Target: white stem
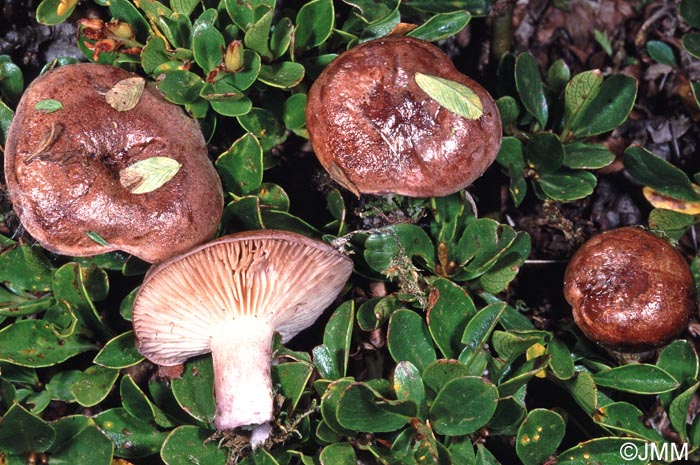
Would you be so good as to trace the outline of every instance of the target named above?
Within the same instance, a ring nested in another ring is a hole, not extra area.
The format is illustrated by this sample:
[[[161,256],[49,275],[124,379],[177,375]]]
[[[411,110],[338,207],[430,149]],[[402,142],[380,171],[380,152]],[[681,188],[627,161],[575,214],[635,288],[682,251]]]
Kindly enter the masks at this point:
[[[273,420],[272,383],[270,373],[271,358],[274,329],[269,323],[254,316],[238,317],[229,323],[220,327],[217,335],[211,339],[214,376],[214,393],[217,406],[214,423],[218,430],[227,430],[241,426],[262,424]]]

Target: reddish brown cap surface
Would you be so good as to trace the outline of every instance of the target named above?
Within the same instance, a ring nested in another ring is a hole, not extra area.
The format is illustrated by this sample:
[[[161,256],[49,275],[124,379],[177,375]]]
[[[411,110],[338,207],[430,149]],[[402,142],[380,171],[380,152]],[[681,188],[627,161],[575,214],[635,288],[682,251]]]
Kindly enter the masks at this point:
[[[152,84],[147,84],[135,107],[126,111],[117,111],[106,99],[107,94],[119,81],[136,76],[122,69],[98,64],[76,64],[57,68],[37,78],[24,92],[8,135],[5,151],[5,175],[14,208],[27,231],[46,248],[57,253],[75,256],[87,256],[120,249],[150,262],[157,262],[186,250],[212,237],[215,233],[223,207],[223,196],[220,180],[208,156],[206,145],[197,123],[185,115],[181,108],[165,101]],[[169,157],[182,165],[173,178],[152,192],[135,194],[120,183],[120,172],[137,162],[152,157]],[[37,110],[36,104],[50,99],[60,102],[62,108],[52,112]],[[108,242],[106,247],[87,236],[89,232],[95,233]]]
[[[687,263],[682,255],[664,240],[639,228],[625,227],[601,233],[588,241],[576,252],[565,271],[564,292],[567,301],[572,305],[575,322],[588,338],[609,348],[631,352],[648,350],[668,343],[686,329],[692,313],[696,311],[696,293],[694,280]]]
[[[392,193],[419,197],[444,196],[466,187],[482,174],[495,159],[499,149],[502,135],[501,120],[495,102],[482,86],[458,71],[448,57],[437,47],[427,42],[403,36],[392,36],[364,43],[340,55],[326,67],[309,91],[306,112],[307,127],[313,148],[320,162],[337,182],[354,192],[379,194]],[[481,118],[469,120],[444,108],[423,91],[415,81],[416,72],[436,76],[463,84],[475,92],[484,106]]]

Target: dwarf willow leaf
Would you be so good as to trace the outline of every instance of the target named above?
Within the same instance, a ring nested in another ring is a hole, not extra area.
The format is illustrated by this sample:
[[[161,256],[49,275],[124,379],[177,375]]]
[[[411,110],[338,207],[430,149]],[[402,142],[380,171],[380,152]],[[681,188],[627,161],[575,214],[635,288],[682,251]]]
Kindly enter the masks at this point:
[[[43,113],[52,113],[59,110],[63,109],[63,105],[60,101],[53,99],[46,99],[38,101],[35,105],[35,109]]]
[[[105,101],[114,109],[121,112],[133,109],[139,102],[145,86],[145,80],[140,77],[134,77],[121,80],[105,93]]]
[[[108,246],[109,244],[103,237],[96,232],[92,231],[87,231],[86,234],[91,240],[98,244],[102,246]]]
[[[121,170],[119,174],[120,178],[120,184],[134,194],[140,194],[152,192],[165,184],[173,178],[182,166],[178,161],[168,157],[151,157],[139,161]]]
[[[420,73],[416,73],[415,80],[419,87],[438,103],[445,108],[454,113],[468,119],[472,120],[480,118],[483,113],[483,105],[478,95],[470,88],[460,83],[435,76]]]

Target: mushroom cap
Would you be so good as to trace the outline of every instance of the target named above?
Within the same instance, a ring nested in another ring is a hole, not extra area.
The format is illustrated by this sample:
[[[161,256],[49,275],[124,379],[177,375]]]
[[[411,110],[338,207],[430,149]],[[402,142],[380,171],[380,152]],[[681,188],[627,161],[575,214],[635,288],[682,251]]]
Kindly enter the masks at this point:
[[[200,246],[185,254],[158,265],[149,272],[135,298],[133,309],[133,321],[139,352],[155,363],[168,366],[182,363],[189,358],[210,352],[212,339],[226,337],[224,333],[238,317],[266,321],[281,335],[282,342],[286,342],[302,330],[310,326],[339,294],[351,274],[353,265],[350,259],[325,243],[292,232],[269,230],[258,230],[231,234]]]
[[[324,69],[309,91],[306,110],[306,123],[313,149],[322,165],[337,182],[355,193],[387,194],[392,193],[418,197],[445,196],[464,188],[480,177],[496,158],[502,137],[501,119],[494,100],[483,87],[457,70],[449,58],[437,47],[425,41],[403,36],[391,36],[367,42],[341,54]],[[477,119],[467,119],[442,107],[418,86],[414,78],[418,72],[461,83],[475,92],[483,104],[483,115]]]
[[[209,158],[205,141],[196,121],[186,116],[181,108],[164,100],[152,84],[147,83],[135,108],[119,112],[107,102],[106,94],[120,81],[138,76],[118,68],[96,64],[74,64],[57,68],[38,77],[24,92],[9,130],[5,152],[5,176],[14,208],[27,231],[49,251],[72,256],[88,256],[120,249],[150,262],[159,262],[214,237],[223,208],[223,194],[220,180]],[[135,194],[121,184],[119,172],[137,162],[152,157],[168,157],[182,164],[174,177],[152,192]],[[36,109],[37,103],[51,99],[61,102],[62,108],[52,113]],[[88,236],[89,231],[105,239],[108,245],[100,245]]]
[[[575,323],[590,340],[615,350],[634,352],[649,350],[668,343],[686,329],[691,315],[696,309],[696,290],[694,280],[685,258],[665,240],[636,227],[624,227],[602,233],[588,240],[574,255],[566,268],[564,282],[564,296],[572,306]]]

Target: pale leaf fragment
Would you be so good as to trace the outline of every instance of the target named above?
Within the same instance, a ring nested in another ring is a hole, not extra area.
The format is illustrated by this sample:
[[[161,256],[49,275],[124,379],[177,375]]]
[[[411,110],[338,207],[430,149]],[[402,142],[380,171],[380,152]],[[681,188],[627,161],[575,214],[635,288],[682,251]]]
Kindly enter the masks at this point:
[[[178,161],[168,157],[151,157],[139,161],[121,170],[119,174],[121,185],[134,194],[142,194],[151,192],[161,187],[173,178],[182,166]]]
[[[452,112],[467,119],[474,120],[480,118],[483,113],[483,105],[478,95],[470,88],[458,82],[435,76],[420,73],[416,73],[415,80],[418,86],[434,100],[443,107]]]
[[[121,80],[114,85],[105,95],[105,99],[111,107],[118,111],[128,111],[134,108],[140,100],[145,86],[145,80],[140,77],[134,77]]]

